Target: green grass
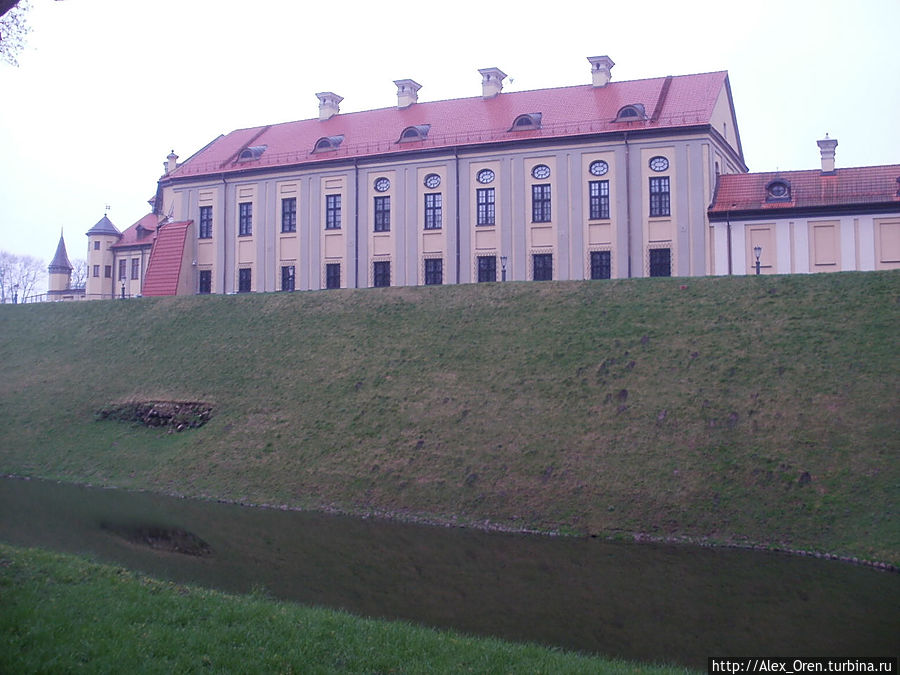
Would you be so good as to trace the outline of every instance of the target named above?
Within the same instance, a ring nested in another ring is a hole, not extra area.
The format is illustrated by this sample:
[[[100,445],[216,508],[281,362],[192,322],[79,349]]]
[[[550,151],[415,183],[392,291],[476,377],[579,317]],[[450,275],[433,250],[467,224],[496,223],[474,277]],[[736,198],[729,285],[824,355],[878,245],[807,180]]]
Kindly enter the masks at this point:
[[[900,272],[755,277],[490,284],[256,295],[193,297],[0,307],[0,472],[298,507],[623,537],[642,532],[651,536],[804,548],[900,563],[898,420]],[[205,400],[216,405],[213,419],[201,428],[176,435],[93,418],[106,404],[133,399]]]
[[[121,568],[93,563],[75,557],[0,545],[0,672],[190,673],[194,672],[245,673],[628,673],[685,673],[683,668],[638,665],[552,649],[465,636],[449,631],[436,631],[403,623],[359,619],[344,613],[274,601],[261,595],[239,596],[157,580]]]

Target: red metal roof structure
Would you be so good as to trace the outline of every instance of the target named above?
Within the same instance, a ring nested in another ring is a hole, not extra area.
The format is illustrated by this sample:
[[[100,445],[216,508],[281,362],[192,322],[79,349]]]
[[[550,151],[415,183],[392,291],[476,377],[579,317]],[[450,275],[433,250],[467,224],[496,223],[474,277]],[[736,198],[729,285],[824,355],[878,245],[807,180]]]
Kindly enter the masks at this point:
[[[151,245],[154,239],[160,219],[160,216],[150,213],[145,216],[122,232],[120,239],[111,247],[117,249],[129,247]]]
[[[152,249],[142,290],[143,296],[173,296],[177,294],[188,231],[193,222],[189,220],[161,225],[157,230],[156,239]]]
[[[771,218],[805,214],[858,212],[887,212],[900,210],[900,164],[889,165],[846,168],[839,168],[832,172],[817,170],[788,171],[721,175],[718,179],[715,195],[709,210],[710,221],[758,216]],[[770,187],[778,183],[783,184],[788,192],[781,198],[773,196]]]
[[[730,94],[727,72],[720,72],[617,82],[601,87],[584,85],[517,92],[505,92],[491,98],[476,97],[416,103],[403,108],[392,107],[353,113],[338,113],[326,120],[310,119],[237,130],[217,138],[167,175],[166,179],[320,162],[338,158],[342,159],[464,146],[495,144],[531,139],[541,140],[637,130],[669,129],[709,124],[723,88]],[[513,123],[519,116],[540,113],[539,128],[513,129]],[[425,138],[401,141],[403,131],[412,128],[428,129]],[[325,137],[340,140],[333,150],[314,152],[317,142]],[[628,106],[645,111],[643,116],[618,119],[619,111]]]

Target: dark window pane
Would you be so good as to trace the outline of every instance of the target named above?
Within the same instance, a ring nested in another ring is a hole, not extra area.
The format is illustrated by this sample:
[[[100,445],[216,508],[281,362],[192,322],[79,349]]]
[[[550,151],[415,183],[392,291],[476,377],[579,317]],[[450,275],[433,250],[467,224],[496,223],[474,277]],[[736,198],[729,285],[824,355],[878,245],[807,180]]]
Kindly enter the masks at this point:
[[[590,254],[590,279],[607,279],[611,278],[611,255],[610,251],[595,251]]]
[[[671,252],[669,248],[649,249],[649,272],[651,277],[664,277],[671,276]]]
[[[291,291],[295,290],[295,266],[291,265],[289,266],[281,266],[281,287],[282,291]]]
[[[477,220],[476,222],[478,226],[495,225],[495,192],[494,188],[482,188],[477,190]]]
[[[496,269],[496,256],[478,256],[478,282],[493,282],[497,280]]]
[[[373,281],[375,287],[385,287],[390,286],[390,261],[379,261],[373,263]]]
[[[589,193],[590,219],[609,219],[609,180],[591,181],[589,184]]]
[[[539,184],[537,185],[532,185],[532,222],[551,222],[551,186],[548,184]]]
[[[533,278],[535,281],[544,280],[552,280],[552,254],[533,254]]]
[[[335,195],[326,195],[326,229],[341,229],[341,195],[337,194]]]
[[[296,232],[296,198],[284,198],[282,201],[282,232]]]
[[[425,273],[425,285],[439,285],[443,283],[442,274],[442,259],[427,259],[424,261]]]
[[[252,272],[250,268],[241,268],[239,271],[239,283],[238,292],[250,292],[251,290]]]
[[[657,178],[650,178],[650,216],[655,217],[670,216],[670,190],[668,177],[659,177]]]
[[[239,203],[239,236],[247,236],[252,235],[252,203]]]
[[[429,193],[425,195],[425,229],[441,229],[442,225],[442,193]]]
[[[374,197],[374,231],[379,232],[386,232],[391,230],[391,211],[390,196]]]
[[[211,238],[212,236],[212,206],[200,206],[199,228],[198,237],[202,239]]]
[[[339,289],[341,286],[341,276],[340,263],[330,263],[326,265],[326,289]]]
[[[199,273],[199,293],[203,294],[207,294],[211,293],[211,270],[201,270]]]

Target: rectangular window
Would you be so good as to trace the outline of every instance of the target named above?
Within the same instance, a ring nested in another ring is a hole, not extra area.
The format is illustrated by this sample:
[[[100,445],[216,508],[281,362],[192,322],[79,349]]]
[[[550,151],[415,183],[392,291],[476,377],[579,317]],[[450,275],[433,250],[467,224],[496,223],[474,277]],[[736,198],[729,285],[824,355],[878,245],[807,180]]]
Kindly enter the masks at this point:
[[[292,197],[293,198],[282,198],[282,211],[281,232],[296,232],[296,198]]]
[[[427,285],[440,285],[443,283],[442,272],[442,266],[443,260],[439,258],[437,259],[424,259],[425,283]]]
[[[132,259],[131,264],[131,280],[139,280],[140,264],[140,259]]]
[[[532,185],[532,222],[551,222],[551,185],[547,184]]]
[[[481,188],[477,190],[477,218],[476,222],[477,226],[490,226],[495,225],[495,193],[494,188]]]
[[[341,286],[341,267],[340,263],[330,263],[326,265],[326,289],[339,289]]]
[[[594,251],[590,253],[590,279],[611,279],[611,255],[610,251]]]
[[[118,280],[126,280],[126,260],[120,260],[118,263]]]
[[[479,256],[477,260],[478,264],[478,282],[493,282],[497,280],[496,269],[496,256]]]
[[[291,265],[281,266],[281,291],[295,291],[295,266]]]
[[[239,204],[239,236],[248,236],[252,235],[252,203],[246,202]]]
[[[205,239],[212,238],[212,206],[201,206],[199,210],[199,228],[198,237],[201,239]]]
[[[600,181],[589,181],[589,219],[607,219],[610,217],[609,212],[609,180],[604,180]]]
[[[239,271],[239,282],[238,291],[242,293],[251,291],[252,275],[252,270],[249,268],[241,268]]]
[[[374,232],[388,232],[391,228],[391,211],[390,196],[376,196],[374,199]]]
[[[535,281],[546,280],[552,280],[553,277],[552,254],[533,254],[533,278]]]
[[[99,250],[100,248],[100,242],[98,241],[94,241],[93,244],[93,250]]]
[[[199,294],[211,294],[211,270],[200,270],[199,275]]]
[[[107,278],[111,278],[112,274],[112,269],[111,265],[105,265],[104,268],[104,277]]]
[[[649,178],[650,196],[650,217],[670,216],[670,186],[668,177]]]
[[[651,277],[666,277],[671,276],[671,250],[668,248],[649,249],[649,273]]]
[[[326,221],[325,225],[326,229],[341,229],[341,194],[326,195]]]
[[[93,277],[98,278],[99,278],[99,265],[93,265]]]
[[[375,287],[385,287],[390,286],[390,261],[379,261],[374,263],[373,268],[373,278]]]
[[[441,229],[442,225],[442,193],[427,193],[425,196],[425,220],[424,229]]]

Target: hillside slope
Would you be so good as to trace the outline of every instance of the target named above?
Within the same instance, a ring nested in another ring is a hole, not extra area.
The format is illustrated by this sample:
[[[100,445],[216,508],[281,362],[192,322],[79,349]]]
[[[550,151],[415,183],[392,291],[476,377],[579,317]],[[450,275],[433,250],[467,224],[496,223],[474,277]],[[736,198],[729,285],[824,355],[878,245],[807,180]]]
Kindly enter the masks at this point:
[[[798,276],[489,284],[256,295],[163,298],[0,307],[0,472],[245,501],[478,524],[619,536],[637,533],[815,549],[897,562],[900,558],[898,424],[900,272]],[[95,419],[95,412],[111,402],[159,399],[205,401],[214,404],[213,419],[203,427],[178,433]]]

